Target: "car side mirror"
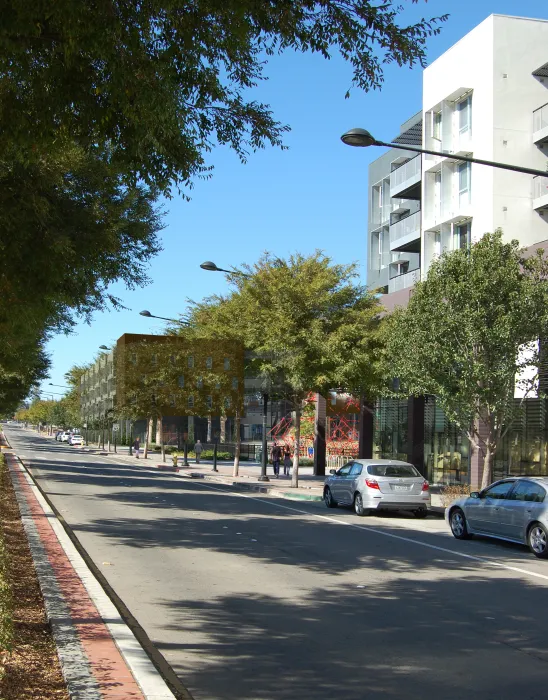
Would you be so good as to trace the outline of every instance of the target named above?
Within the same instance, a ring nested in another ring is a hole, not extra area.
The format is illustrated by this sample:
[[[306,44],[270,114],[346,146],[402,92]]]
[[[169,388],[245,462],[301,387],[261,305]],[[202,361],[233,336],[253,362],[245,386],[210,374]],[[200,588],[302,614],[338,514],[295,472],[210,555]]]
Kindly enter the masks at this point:
[[[330,472],[329,473],[333,475],[337,474],[336,473],[336,470],[334,469],[330,469]]]
[[[470,498],[476,499],[480,499],[481,497],[481,496],[480,492],[475,491],[470,493]]]

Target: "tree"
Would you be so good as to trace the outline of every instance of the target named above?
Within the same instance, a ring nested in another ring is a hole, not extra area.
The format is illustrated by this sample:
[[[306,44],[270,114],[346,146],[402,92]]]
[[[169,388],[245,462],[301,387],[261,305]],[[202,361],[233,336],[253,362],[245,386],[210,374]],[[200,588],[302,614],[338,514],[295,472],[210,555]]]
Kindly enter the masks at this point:
[[[394,61],[403,66],[424,65],[426,38],[438,33],[440,18],[400,26],[402,8],[388,0],[380,4],[367,0],[271,0],[263,3],[246,0],[155,0],[143,4],[112,0],[69,2],[16,0],[3,8],[0,35],[0,153],[16,145],[18,158],[25,164],[57,149],[58,138],[68,135],[86,149],[112,147],[112,162],[134,185],[139,179],[168,191],[172,183],[188,183],[193,177],[210,173],[205,156],[216,143],[230,145],[244,161],[248,152],[269,143],[280,146],[287,127],[276,121],[267,105],[253,101],[252,90],[264,77],[265,58],[287,49],[316,52],[327,58],[337,51],[352,65],[352,84],[367,90],[381,86],[384,63]]]
[[[525,259],[517,241],[503,242],[501,231],[486,235],[469,249],[446,253],[432,263],[426,280],[417,284],[407,308],[394,311],[387,328],[387,373],[400,379],[402,388],[411,395],[434,395],[449,420],[467,435],[473,447],[483,451],[483,473],[481,488],[486,487],[492,479],[492,464],[502,439],[519,413],[523,400],[538,389],[539,339],[546,336],[547,284],[544,280],[548,269],[541,252],[533,258]],[[518,402],[514,399],[516,382],[524,399]]]
[[[298,487],[301,412],[311,391],[325,395],[330,389],[341,388],[346,390],[375,392],[379,382],[375,357],[379,344],[380,306],[374,296],[355,281],[358,275],[356,264],[337,265],[319,251],[308,257],[297,254],[286,260],[266,254],[252,267],[246,267],[249,278],[232,276],[236,291],[226,300],[219,299],[226,321],[238,319],[237,328],[246,347],[252,354],[251,373],[265,379],[273,388],[276,395],[289,403],[293,411],[295,436],[292,487]]]

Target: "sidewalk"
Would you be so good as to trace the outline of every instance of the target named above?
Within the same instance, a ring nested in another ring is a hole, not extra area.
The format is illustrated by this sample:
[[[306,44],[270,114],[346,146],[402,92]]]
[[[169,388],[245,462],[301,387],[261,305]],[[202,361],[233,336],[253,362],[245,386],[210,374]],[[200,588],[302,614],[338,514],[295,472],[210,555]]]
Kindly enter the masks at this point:
[[[180,684],[174,694],[156,668],[81,555],[21,461],[5,443],[2,449],[9,469],[24,528],[28,539],[62,669],[71,700],[172,700],[176,698],[191,700],[191,696]]]

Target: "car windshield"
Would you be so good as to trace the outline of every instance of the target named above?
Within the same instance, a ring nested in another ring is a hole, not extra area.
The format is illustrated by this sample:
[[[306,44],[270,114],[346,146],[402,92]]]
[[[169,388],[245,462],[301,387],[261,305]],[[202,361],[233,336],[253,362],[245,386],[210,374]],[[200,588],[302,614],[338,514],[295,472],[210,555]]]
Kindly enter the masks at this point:
[[[419,477],[421,476],[417,469],[413,466],[404,464],[402,465],[368,465],[367,470],[370,475],[380,477]]]

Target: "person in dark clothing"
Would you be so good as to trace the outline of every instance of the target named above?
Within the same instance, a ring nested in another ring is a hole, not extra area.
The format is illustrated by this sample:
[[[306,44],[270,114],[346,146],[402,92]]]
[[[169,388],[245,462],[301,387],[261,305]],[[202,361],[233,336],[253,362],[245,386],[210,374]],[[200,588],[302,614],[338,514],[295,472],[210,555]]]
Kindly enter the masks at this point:
[[[140,449],[140,439],[137,437],[134,442],[132,448],[133,446],[133,451],[136,458],[139,459]]]
[[[280,446],[275,442],[274,443],[271,450],[271,457],[273,465],[274,474],[277,479],[279,475],[280,463],[282,456],[282,450]]]
[[[292,465],[291,451],[289,445],[285,445],[283,452],[283,459],[284,475],[288,477],[290,473],[290,469]]]

